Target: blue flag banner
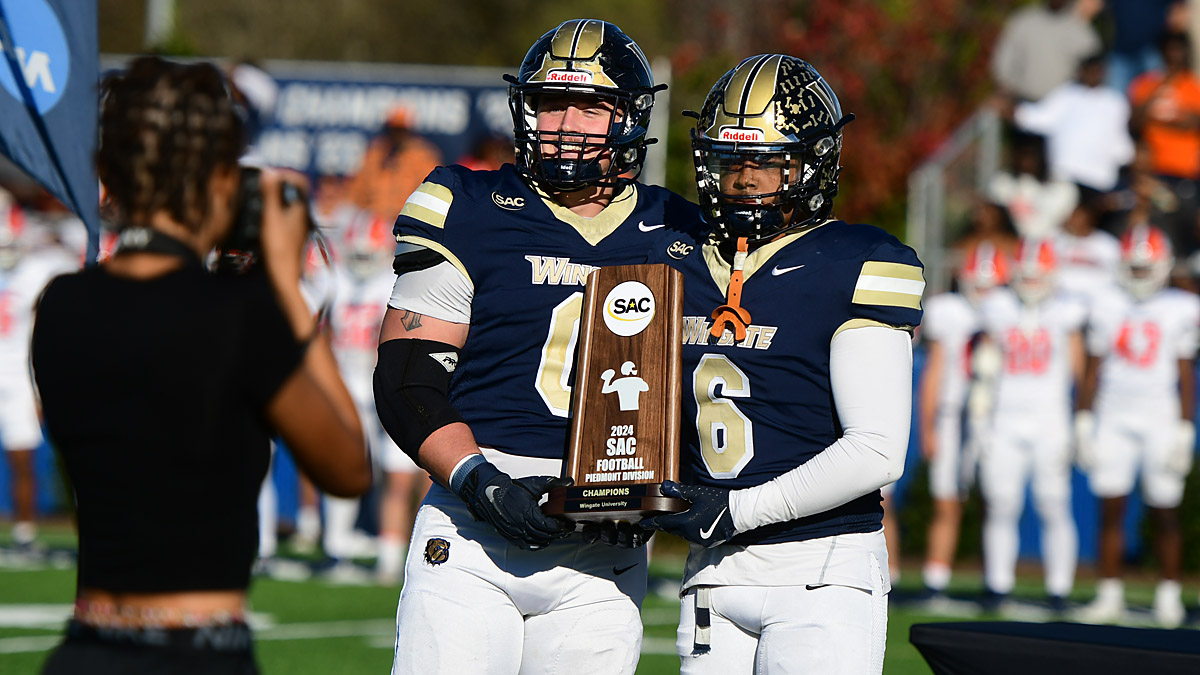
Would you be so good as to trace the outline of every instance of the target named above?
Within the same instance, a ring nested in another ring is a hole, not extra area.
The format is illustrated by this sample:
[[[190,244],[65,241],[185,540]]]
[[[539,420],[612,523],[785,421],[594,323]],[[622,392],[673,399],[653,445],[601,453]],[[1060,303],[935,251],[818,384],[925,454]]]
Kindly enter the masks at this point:
[[[34,178],[81,218],[89,231],[88,260],[95,260],[99,230],[98,186],[93,164],[98,116],[97,86],[98,72],[97,8],[94,0],[0,0],[0,42],[4,48],[0,65],[0,152]]]

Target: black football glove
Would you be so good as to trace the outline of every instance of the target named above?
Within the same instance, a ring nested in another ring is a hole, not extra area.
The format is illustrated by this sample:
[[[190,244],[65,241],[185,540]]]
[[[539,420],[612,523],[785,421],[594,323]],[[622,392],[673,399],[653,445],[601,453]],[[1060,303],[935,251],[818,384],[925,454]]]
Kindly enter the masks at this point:
[[[725,543],[737,533],[729,506],[729,489],[692,485],[682,485],[669,480],[662,483],[662,493],[667,496],[685,499],[691,503],[689,509],[680,513],[658,515],[642,520],[640,526],[646,529],[659,529],[683,538],[691,542],[710,548]]]
[[[582,536],[584,543],[591,544],[598,541],[602,543],[620,548],[637,548],[646,545],[653,535],[653,530],[644,530],[636,524],[624,521],[606,521],[601,523],[583,522]]]
[[[573,485],[572,479],[547,476],[537,476],[513,479],[490,463],[484,462],[472,469],[465,479],[458,494],[467,504],[472,514],[478,519],[489,522],[499,533],[516,546],[529,551],[536,551],[549,545],[552,541],[566,536],[575,530],[572,522],[544,515],[539,507],[540,497],[553,488]]]

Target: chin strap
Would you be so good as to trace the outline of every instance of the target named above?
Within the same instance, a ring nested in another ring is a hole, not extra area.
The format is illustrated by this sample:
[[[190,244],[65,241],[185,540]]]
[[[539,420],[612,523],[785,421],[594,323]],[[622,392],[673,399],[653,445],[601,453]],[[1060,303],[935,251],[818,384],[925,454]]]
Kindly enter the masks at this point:
[[[732,268],[727,295],[727,303],[713,311],[712,316],[714,323],[710,331],[713,337],[720,338],[726,329],[726,323],[731,328],[737,341],[744,341],[747,335],[747,327],[750,323],[751,317],[747,310],[740,306],[743,281],[743,269],[748,249],[748,239],[744,237],[738,237],[736,245],[737,249],[732,264]]]

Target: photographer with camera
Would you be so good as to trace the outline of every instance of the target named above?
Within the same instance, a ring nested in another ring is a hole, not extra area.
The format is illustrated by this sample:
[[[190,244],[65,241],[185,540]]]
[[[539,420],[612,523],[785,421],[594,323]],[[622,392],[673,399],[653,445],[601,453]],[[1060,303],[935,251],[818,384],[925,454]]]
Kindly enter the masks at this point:
[[[302,189],[270,171],[257,174],[260,195],[249,194],[237,161],[245,143],[242,123],[221,73],[210,64],[182,65],[143,56],[103,82],[97,169],[121,224],[117,250],[106,264],[53,280],[40,301],[33,338],[32,359],[48,432],[73,485],[80,534],[76,606],[63,644],[47,659],[44,673],[129,672],[257,673],[244,606],[257,544],[256,497],[268,465],[269,438],[277,432],[285,439],[302,469],[325,491],[349,497],[367,491],[371,472],[354,404],[339,376],[327,341],[301,296],[299,282],[309,225]],[[203,261],[216,246],[227,245],[234,230],[260,225],[256,263],[240,273],[208,273]],[[261,222],[238,215],[260,200]]]

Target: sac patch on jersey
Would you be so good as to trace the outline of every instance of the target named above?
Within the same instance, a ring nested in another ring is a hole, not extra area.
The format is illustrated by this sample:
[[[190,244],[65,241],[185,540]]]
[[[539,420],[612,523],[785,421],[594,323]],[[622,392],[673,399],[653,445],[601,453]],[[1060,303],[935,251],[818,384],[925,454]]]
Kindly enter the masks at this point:
[[[566,441],[574,354],[586,275],[601,266],[649,263],[673,241],[693,238],[688,229],[701,226],[697,207],[665,189],[630,183],[599,216],[585,220],[546,200],[522,181],[510,164],[497,171],[472,171],[457,166],[437,168],[410,198],[397,219],[395,230],[400,247],[423,246],[439,253],[466,275],[473,288],[470,330],[451,380],[449,400],[470,426],[478,442],[511,454],[561,459]]]
[[[683,371],[684,385],[684,481],[736,489],[762,484],[802,464],[837,440],[843,434],[833,404],[829,367],[830,343],[842,330],[879,325],[910,331],[921,322],[922,266],[913,251],[879,228],[831,221],[815,229],[790,235],[755,250],[747,260],[740,304],[752,317],[744,339],[738,341],[728,329],[719,339],[710,335],[712,310],[725,303],[730,270],[711,243],[679,264],[685,275]],[[824,513],[743,533],[732,540],[739,545],[808,539],[836,534],[879,530],[882,515],[878,491]]]

